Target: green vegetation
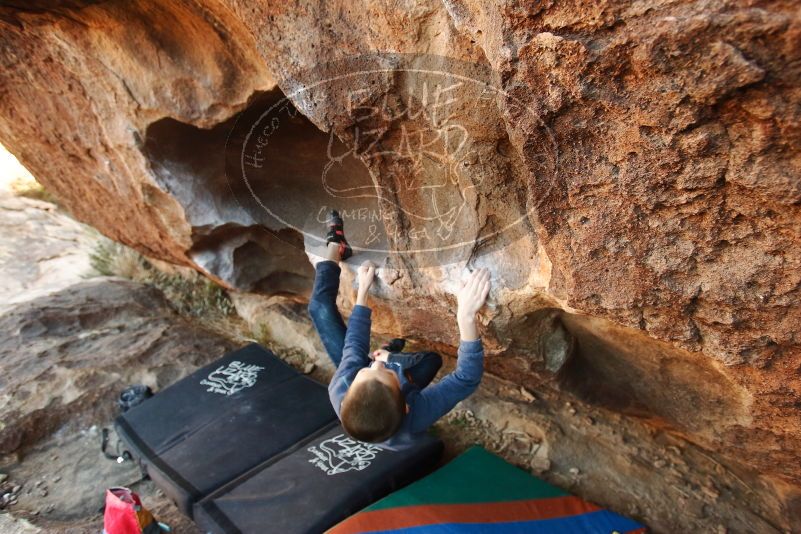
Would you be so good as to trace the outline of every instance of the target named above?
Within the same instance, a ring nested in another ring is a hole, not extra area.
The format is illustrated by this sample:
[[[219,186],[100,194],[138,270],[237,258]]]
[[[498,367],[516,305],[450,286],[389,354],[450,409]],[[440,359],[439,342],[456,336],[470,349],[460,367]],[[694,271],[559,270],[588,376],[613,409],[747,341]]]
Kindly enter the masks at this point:
[[[254,341],[268,347],[289,364],[305,373],[310,373],[315,367],[313,359],[303,351],[294,347],[287,347],[273,337],[271,330],[265,324],[253,332],[237,314],[235,308],[225,289],[193,270],[149,260],[133,249],[98,235],[98,241],[90,257],[91,266],[99,275],[116,276],[151,285],[163,293],[175,311],[195,323],[241,344]]]
[[[100,275],[117,276],[148,284],[162,291],[175,310],[181,315],[213,322],[218,322],[237,319],[234,306],[224,289],[201,275],[188,269],[175,268],[175,272],[164,272],[155,267],[152,262],[134,250],[105,238],[100,238],[90,257],[91,266]],[[229,337],[237,332],[227,331]],[[226,324],[226,329],[232,325]]]
[[[9,183],[9,188],[14,195],[52,203],[58,205],[58,200],[50,193],[37,181],[31,177],[18,177]]]

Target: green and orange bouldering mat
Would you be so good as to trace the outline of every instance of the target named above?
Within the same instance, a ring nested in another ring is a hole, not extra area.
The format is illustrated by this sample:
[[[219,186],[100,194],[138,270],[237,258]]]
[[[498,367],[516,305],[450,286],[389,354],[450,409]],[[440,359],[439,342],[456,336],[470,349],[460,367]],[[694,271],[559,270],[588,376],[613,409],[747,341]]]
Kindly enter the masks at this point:
[[[571,495],[533,476],[479,447],[473,447],[437,471],[375,503],[329,530],[329,534],[344,534],[389,532],[400,534],[482,533],[604,533],[642,533],[647,531],[643,526],[632,520]]]

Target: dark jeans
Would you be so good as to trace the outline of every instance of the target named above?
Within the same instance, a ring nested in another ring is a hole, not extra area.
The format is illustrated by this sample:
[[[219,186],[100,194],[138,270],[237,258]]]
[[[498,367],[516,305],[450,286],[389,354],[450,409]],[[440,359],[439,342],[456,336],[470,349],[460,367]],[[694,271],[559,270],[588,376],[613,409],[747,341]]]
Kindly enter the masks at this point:
[[[312,321],[329,356],[337,367],[341,360],[346,330],[346,326],[336,305],[341,269],[335,261],[322,261],[317,264],[314,285],[308,308]],[[392,360],[401,364],[404,369],[405,376],[421,389],[428,385],[436,375],[442,364],[441,358],[437,353],[431,352],[421,353],[396,353],[392,355]]]

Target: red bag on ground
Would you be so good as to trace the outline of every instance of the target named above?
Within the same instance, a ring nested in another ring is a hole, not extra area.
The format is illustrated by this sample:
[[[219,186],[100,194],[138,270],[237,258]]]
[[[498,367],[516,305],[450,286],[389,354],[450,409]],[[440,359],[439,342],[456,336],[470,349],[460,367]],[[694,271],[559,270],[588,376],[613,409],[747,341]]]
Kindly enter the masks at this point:
[[[169,529],[164,528],[157,522],[149,511],[142,506],[139,496],[128,488],[119,487],[108,489],[106,493],[104,519],[104,534],[159,534]]]

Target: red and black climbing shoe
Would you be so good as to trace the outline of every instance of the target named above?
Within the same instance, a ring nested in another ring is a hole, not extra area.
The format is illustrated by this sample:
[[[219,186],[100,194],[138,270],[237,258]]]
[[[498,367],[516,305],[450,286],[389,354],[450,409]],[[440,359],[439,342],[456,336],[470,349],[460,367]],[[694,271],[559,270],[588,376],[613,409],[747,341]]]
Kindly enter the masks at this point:
[[[394,338],[388,342],[387,342],[382,345],[382,349],[386,350],[391,353],[397,353],[401,352],[405,346],[405,339],[399,338]]]
[[[352,249],[345,238],[344,231],[344,225],[341,215],[335,210],[331,210],[328,220],[328,227],[329,229],[326,238],[326,243],[337,243],[339,247],[340,260],[345,260],[351,256],[352,256]]]

